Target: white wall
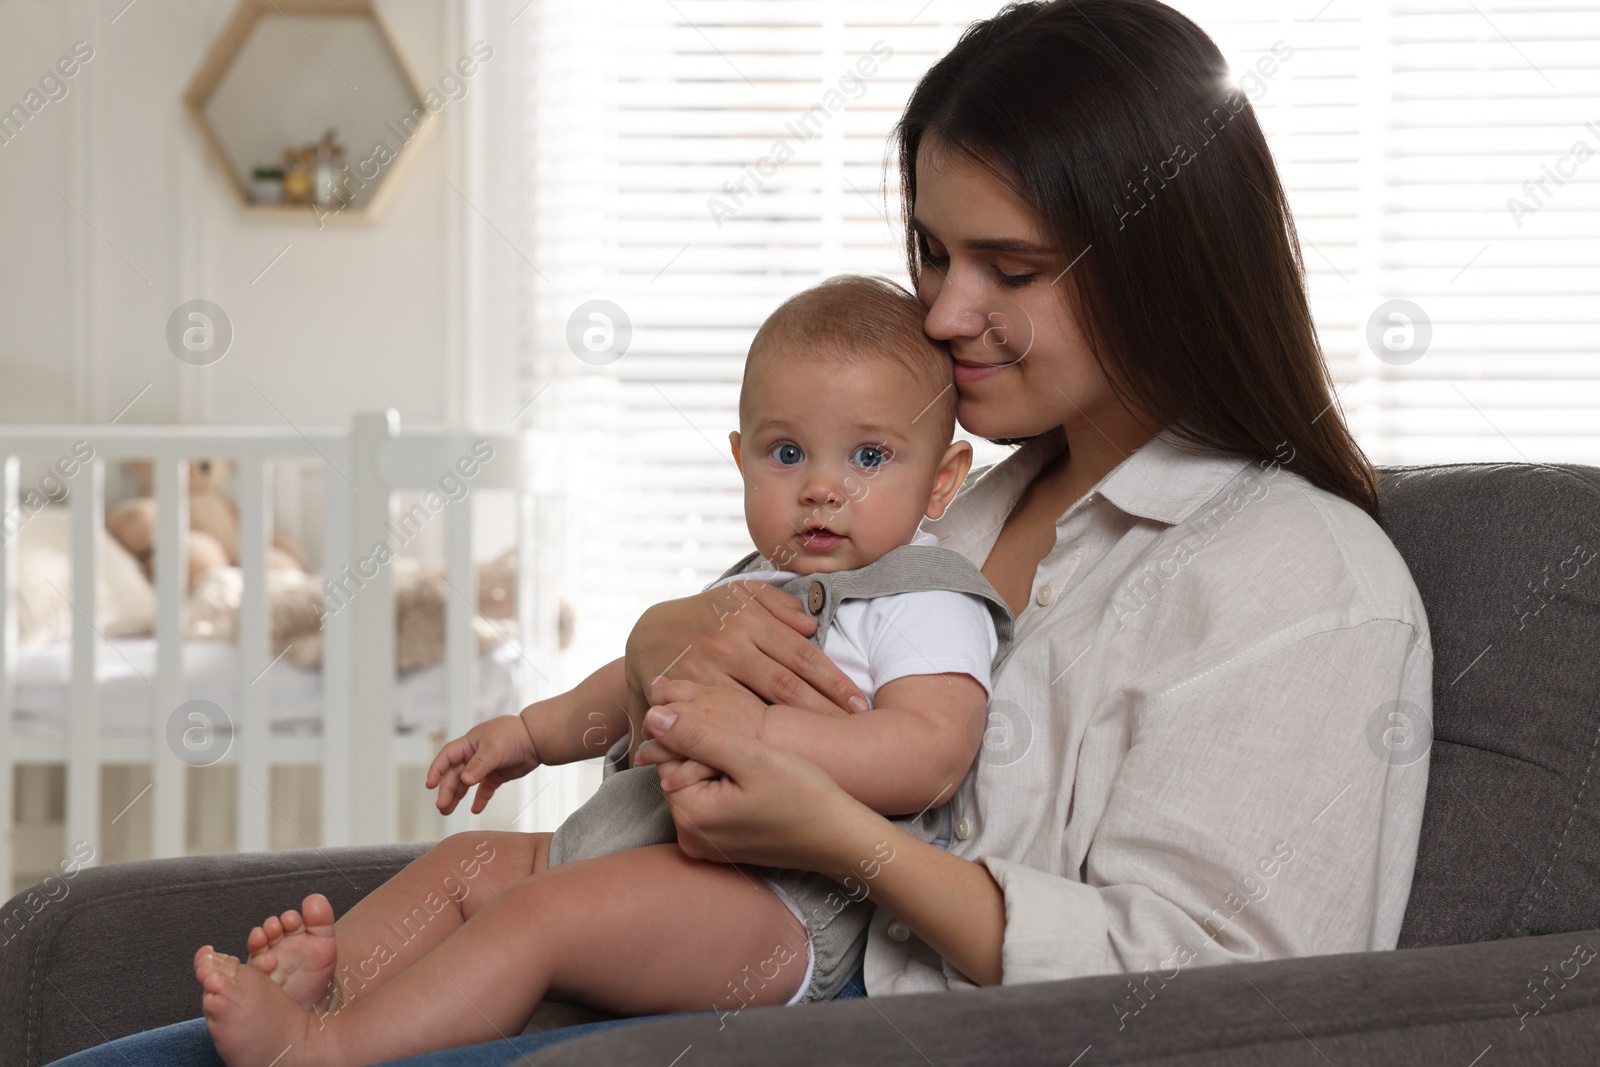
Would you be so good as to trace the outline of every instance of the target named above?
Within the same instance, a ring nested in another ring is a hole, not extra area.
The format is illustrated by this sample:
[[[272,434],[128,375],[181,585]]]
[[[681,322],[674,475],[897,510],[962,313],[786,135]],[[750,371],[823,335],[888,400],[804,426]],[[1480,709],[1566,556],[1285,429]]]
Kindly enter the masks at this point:
[[[81,39],[94,55],[69,82],[66,97],[50,102],[0,151],[0,422],[107,421],[150,385],[120,422],[345,424],[356,410],[395,406],[407,425],[456,421],[473,413],[462,382],[471,380],[460,286],[465,206],[445,178],[464,190],[459,133],[448,128],[468,114],[467,101],[452,104],[431,121],[446,124],[419,144],[382,217],[370,223],[332,222],[320,231],[309,218],[265,219],[245,214],[180,104],[182,92],[234,7],[230,0],[0,0],[0,108],[10,109]],[[424,84],[434,83],[466,45],[464,5],[432,0],[381,0],[405,57]],[[231,316],[236,338],[228,355],[212,367],[191,367],[175,358],[165,344],[166,321],[176,304],[195,297],[213,300]]]

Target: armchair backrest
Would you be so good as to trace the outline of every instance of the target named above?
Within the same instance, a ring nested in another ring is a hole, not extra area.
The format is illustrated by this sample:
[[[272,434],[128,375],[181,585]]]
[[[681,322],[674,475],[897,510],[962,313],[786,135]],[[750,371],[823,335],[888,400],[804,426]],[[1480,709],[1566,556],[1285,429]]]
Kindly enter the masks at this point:
[[[1600,923],[1600,469],[1579,465],[1475,464],[1381,469],[1382,524],[1409,566],[1427,611],[1435,659],[1430,777],[1413,888],[1399,941],[1400,947],[1452,944],[1588,929]]]

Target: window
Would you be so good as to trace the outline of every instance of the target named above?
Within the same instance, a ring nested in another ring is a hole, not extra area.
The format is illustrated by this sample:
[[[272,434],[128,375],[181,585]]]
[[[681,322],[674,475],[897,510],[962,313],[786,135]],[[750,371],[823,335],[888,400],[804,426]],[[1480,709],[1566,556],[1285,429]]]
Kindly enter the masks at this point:
[[[568,593],[578,608],[576,673],[617,655],[629,626],[648,604],[696,591],[751,547],[744,529],[739,479],[728,452],[743,352],[762,317],[791,293],[840,270],[879,272],[904,282],[894,169],[884,170],[888,133],[915,81],[972,20],[993,14],[1001,5],[960,0],[591,0],[583,5],[537,0],[515,25],[527,35],[528,75],[514,130],[525,202],[522,372],[564,453]],[[1240,77],[1267,56],[1273,72],[1247,85],[1291,193],[1318,327],[1348,421],[1377,463],[1536,459],[1600,463],[1600,299],[1600,15],[1571,0],[1377,3],[1179,2],[1216,40]],[[624,355],[605,362],[623,324],[613,313],[572,315],[592,299],[620,307],[632,332]],[[572,332],[603,350],[577,358]],[[981,442],[980,463],[1004,451]]]

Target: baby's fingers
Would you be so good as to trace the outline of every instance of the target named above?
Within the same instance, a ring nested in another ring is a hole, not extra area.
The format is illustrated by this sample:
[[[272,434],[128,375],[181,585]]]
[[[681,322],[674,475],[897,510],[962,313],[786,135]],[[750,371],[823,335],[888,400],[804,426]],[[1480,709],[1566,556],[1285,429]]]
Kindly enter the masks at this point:
[[[663,764],[657,769],[662,772],[660,783],[663,792],[672,792],[700,782],[721,777],[719,772],[695,760],[677,761],[671,770],[666,770],[667,765]]]
[[[461,771],[460,779],[466,786],[483,781],[499,768],[501,762],[497,751],[493,751],[488,744],[479,747]]]
[[[463,736],[446,743],[430,765],[425,783],[426,788],[433,788],[453,766],[461,764],[469,759],[477,746],[468,736]]]
[[[446,771],[439,784],[436,806],[441,813],[448,814],[452,811],[458,802],[466,793],[466,788],[460,784],[459,775],[459,764]]]
[[[500,782],[491,779],[480,784],[475,791],[471,811],[475,814],[481,813],[485,808],[497,789]]]

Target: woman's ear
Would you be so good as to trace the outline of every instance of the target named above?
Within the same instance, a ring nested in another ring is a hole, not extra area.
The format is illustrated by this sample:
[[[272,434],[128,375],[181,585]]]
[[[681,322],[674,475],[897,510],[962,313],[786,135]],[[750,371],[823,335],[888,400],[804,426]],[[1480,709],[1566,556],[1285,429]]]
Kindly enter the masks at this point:
[[[733,459],[737,468],[742,472],[742,463],[740,453],[740,447],[741,439],[738,431],[730,431],[729,438]]]
[[[959,440],[951,443],[946,450],[939,466],[925,515],[929,519],[940,519],[964,481],[971,467],[972,449],[968,442]]]

